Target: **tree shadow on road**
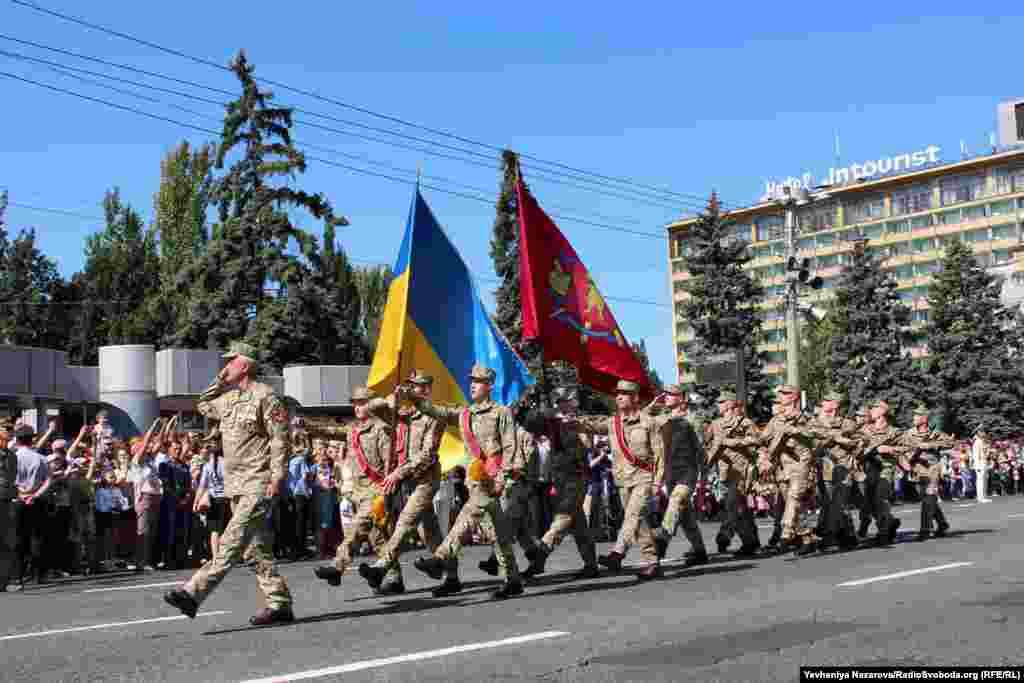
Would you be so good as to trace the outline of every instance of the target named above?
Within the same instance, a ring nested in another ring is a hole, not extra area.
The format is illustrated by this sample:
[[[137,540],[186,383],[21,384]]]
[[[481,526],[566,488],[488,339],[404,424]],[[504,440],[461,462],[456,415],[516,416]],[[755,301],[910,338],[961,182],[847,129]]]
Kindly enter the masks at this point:
[[[467,601],[460,599],[413,599],[389,602],[378,608],[361,610],[335,612],[296,619],[292,622],[267,626],[251,626],[205,631],[202,635],[206,636],[223,635],[253,631],[271,628],[284,628],[314,623],[335,621],[344,619],[349,620],[364,617],[382,616],[424,611],[458,606]]]

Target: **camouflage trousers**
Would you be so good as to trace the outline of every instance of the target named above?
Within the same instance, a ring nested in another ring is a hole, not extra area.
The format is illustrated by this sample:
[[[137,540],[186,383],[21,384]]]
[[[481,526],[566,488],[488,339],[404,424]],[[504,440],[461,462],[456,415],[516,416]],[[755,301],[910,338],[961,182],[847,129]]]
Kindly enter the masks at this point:
[[[780,493],[785,503],[782,519],[782,541],[790,542],[814,543],[817,539],[810,523],[809,505],[816,495],[816,478],[813,468],[799,464],[792,464],[783,469],[780,479]]]
[[[13,573],[16,555],[15,550],[17,542],[17,522],[15,505],[9,500],[0,500],[0,591],[6,586]]]
[[[519,572],[512,546],[512,536],[509,525],[498,499],[481,485],[472,482],[469,498],[463,506],[446,538],[434,553],[434,557],[445,561],[449,568],[454,567],[461,553],[464,534],[477,525],[487,534],[490,529],[494,538],[493,545],[501,574],[510,581],[519,579]]]
[[[530,552],[537,548],[537,540],[533,532],[535,521],[531,504],[531,487],[528,483],[521,481],[510,481],[505,486],[499,499],[499,504],[507,522],[510,536],[515,540],[525,552]],[[497,538],[496,531],[491,521],[485,517],[481,522],[480,527],[481,535],[485,542],[494,543]]]
[[[586,485],[582,479],[577,478],[555,482],[556,494],[553,503],[553,519],[551,525],[540,541],[548,552],[558,547],[566,535],[572,534],[582,560],[587,567],[596,567],[596,551],[582,506]]]
[[[433,553],[443,540],[437,516],[433,506],[433,500],[440,487],[436,480],[418,483],[408,498],[399,515],[391,538],[379,549],[377,566],[386,567],[400,577],[399,559],[402,551],[401,546],[406,536],[413,530],[417,530],[429,552]]]
[[[661,528],[669,537],[673,536],[677,528],[681,526],[686,537],[695,552],[704,552],[705,548],[702,536],[697,523],[697,515],[692,502],[693,493],[696,489],[697,473],[693,472],[669,478],[666,483],[669,497]]]
[[[380,557],[388,541],[387,536],[377,523],[373,514],[373,500],[379,495],[375,490],[361,495],[354,495],[350,498],[355,508],[354,517],[350,523],[344,525],[344,536],[336,551],[335,568],[344,575],[353,562],[353,558],[358,552],[364,541],[368,541],[375,554]],[[389,567],[388,578],[397,578],[401,576],[400,565],[396,562]]]
[[[261,494],[246,494],[230,498],[233,516],[222,535],[217,555],[200,568],[184,587],[201,605],[233,568],[243,563],[243,558],[253,564],[259,587],[264,596],[268,609],[278,609],[290,606],[293,600],[285,579],[278,574],[272,555],[273,532],[267,520],[267,514],[271,507],[272,499]]]
[[[837,539],[841,536],[848,538],[854,538],[853,524],[846,509],[851,494],[851,476],[850,471],[845,465],[836,465],[832,472],[832,485],[826,524],[825,528],[827,532],[833,539]]]
[[[618,488],[624,511],[623,516],[623,523],[613,550],[625,555],[634,542],[638,545],[643,559],[649,563],[658,562],[654,537],[648,517],[652,485],[648,484],[633,486],[619,486]]]

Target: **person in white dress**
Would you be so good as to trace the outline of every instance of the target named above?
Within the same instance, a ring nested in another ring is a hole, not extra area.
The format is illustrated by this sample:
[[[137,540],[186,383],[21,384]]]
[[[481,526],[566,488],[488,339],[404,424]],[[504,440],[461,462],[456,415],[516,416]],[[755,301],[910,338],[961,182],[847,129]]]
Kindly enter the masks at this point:
[[[991,447],[988,435],[981,427],[976,432],[972,447],[971,455],[972,465],[976,475],[976,481],[977,501],[980,503],[989,502],[993,499],[987,497],[987,475],[989,452]]]

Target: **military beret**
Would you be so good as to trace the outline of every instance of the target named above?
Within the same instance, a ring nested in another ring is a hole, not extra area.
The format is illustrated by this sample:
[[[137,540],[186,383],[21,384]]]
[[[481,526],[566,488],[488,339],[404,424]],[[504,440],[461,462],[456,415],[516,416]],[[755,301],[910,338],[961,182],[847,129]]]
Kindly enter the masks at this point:
[[[719,402],[730,401],[734,401],[738,400],[737,395],[734,391],[730,390],[724,390],[719,393],[717,401]]]
[[[354,402],[357,401],[368,401],[374,397],[373,393],[365,387],[357,387],[352,390],[351,400]]]
[[[221,356],[226,359],[232,359],[239,356],[246,358],[253,362],[258,362],[258,355],[256,350],[252,345],[240,341],[230,342],[228,351]]]
[[[635,382],[624,380],[619,380],[616,386],[616,393],[639,393],[639,385]]]
[[[419,385],[432,385],[434,378],[418,370],[413,372],[409,380],[411,383]]]
[[[845,396],[842,393],[835,391],[831,391],[826,393],[822,400],[828,401],[832,401],[841,402]]]
[[[26,437],[30,437],[35,435],[35,431],[33,427],[29,424],[21,423],[16,426],[14,430],[14,436],[17,438]]]
[[[483,366],[479,364],[475,364],[471,370],[470,375],[470,379],[474,381],[481,382],[489,384],[493,384],[497,375],[494,370]]]

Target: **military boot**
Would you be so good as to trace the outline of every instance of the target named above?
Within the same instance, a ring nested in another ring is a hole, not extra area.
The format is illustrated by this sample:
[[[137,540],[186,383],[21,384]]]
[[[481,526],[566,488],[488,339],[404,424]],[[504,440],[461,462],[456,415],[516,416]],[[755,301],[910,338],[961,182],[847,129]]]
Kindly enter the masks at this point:
[[[364,578],[372,589],[379,589],[383,582],[387,573],[386,568],[373,565],[366,563],[361,563],[358,569],[360,576]]]
[[[861,540],[867,537],[870,524],[870,518],[862,517],[859,524],[857,535]]]
[[[936,532],[935,533],[935,537],[938,538],[944,537],[950,527],[949,523],[943,518],[939,520]]]
[[[405,592],[404,582],[402,578],[398,576],[398,578],[384,582],[376,591],[378,595],[397,595]]]
[[[754,544],[743,544],[738,550],[733,553],[733,557],[738,559],[741,558],[750,558],[756,556],[758,548],[758,546]]]
[[[499,565],[495,554],[492,552],[490,556],[485,560],[477,564],[480,570],[492,576],[497,576],[499,573]]]
[[[732,540],[721,535],[718,535],[716,538],[717,547],[719,553],[725,553],[728,549],[728,548]]]
[[[774,548],[778,546],[781,540],[781,532],[779,529],[775,529],[773,533],[768,542],[768,548]]]
[[[440,580],[444,574],[445,564],[443,560],[435,557],[420,557],[414,563],[414,567],[427,575],[434,580]]]
[[[521,573],[523,577],[528,579],[544,573],[545,569],[546,561],[552,551],[546,547],[542,541],[532,551],[527,553],[527,557],[530,561],[530,565]]]
[[[265,608],[260,610],[257,614],[250,618],[250,623],[254,626],[267,626],[282,623],[292,623],[295,618],[290,605],[276,609]]]
[[[179,610],[191,619],[195,618],[199,605],[192,595],[186,591],[178,589],[166,593],[164,597],[164,601],[171,606]]]
[[[696,550],[685,559],[684,563],[684,567],[692,567],[707,564],[709,560],[706,550],[702,549]]]
[[[506,599],[523,593],[523,586],[521,581],[517,580],[513,580],[511,581],[507,581],[498,589],[492,592],[492,598],[498,600]]]
[[[663,528],[658,528],[655,534],[655,544],[656,554],[659,559],[662,559],[666,556],[671,537]]]
[[[596,566],[589,565],[584,567],[574,575],[574,579],[581,580],[592,579],[597,578],[600,574],[600,569]]]
[[[798,556],[806,556],[812,554],[816,551],[817,545],[815,542],[810,542],[808,543],[804,543],[800,545],[796,548],[795,555]]]
[[[443,583],[432,590],[433,597],[440,598],[456,594],[462,591],[463,587],[458,577],[449,575]]]
[[[638,572],[637,577],[638,581],[643,582],[652,580],[663,577],[663,571],[659,562],[656,561],[651,563]]]
[[[901,525],[901,520],[897,518],[893,518],[890,523],[889,530],[889,543],[896,543],[898,536],[898,530]]]
[[[624,556],[622,553],[613,550],[606,555],[601,555],[598,559],[598,563],[603,566],[614,571],[621,571]]]
[[[319,567],[314,570],[314,575],[318,578],[325,581],[331,586],[335,587],[340,586],[341,583],[342,573],[333,566],[327,565]]]

